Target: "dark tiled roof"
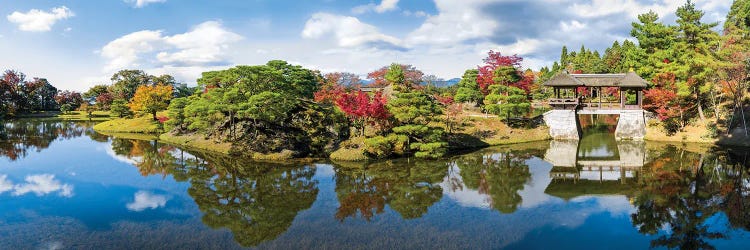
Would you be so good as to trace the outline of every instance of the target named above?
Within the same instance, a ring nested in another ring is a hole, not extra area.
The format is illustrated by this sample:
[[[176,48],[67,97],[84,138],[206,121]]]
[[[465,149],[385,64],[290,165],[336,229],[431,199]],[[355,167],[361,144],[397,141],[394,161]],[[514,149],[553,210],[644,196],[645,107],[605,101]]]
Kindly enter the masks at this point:
[[[633,72],[631,72],[624,74],[576,74],[560,73],[556,75],[544,84],[545,86],[564,87],[586,86],[587,87],[639,87],[643,88],[647,87],[647,82]]]

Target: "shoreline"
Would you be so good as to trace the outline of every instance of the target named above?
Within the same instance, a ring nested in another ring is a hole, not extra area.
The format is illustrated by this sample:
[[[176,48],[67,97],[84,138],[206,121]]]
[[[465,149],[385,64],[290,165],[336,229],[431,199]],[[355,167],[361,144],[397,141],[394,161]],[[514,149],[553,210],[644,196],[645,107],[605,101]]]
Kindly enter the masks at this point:
[[[277,162],[281,161],[310,162],[321,159],[334,161],[367,162],[383,160],[369,157],[364,152],[362,138],[351,138],[342,142],[339,148],[330,153],[328,157],[313,157],[293,158],[290,152],[282,152],[270,154],[239,152],[232,152],[233,144],[215,141],[196,134],[176,135],[169,132],[164,133],[159,130],[146,129],[142,126],[151,126],[155,124],[141,122],[139,126],[126,126],[128,121],[133,122],[137,119],[114,119],[96,124],[94,130],[103,134],[128,137],[128,134],[152,136],[152,138],[161,142],[194,150],[218,153],[229,155],[242,155],[257,161],[266,161]],[[488,138],[478,138],[462,133],[456,133],[449,141],[451,146],[447,155],[455,155],[491,147],[547,141],[552,140],[547,133],[539,134],[547,131],[546,125],[530,129],[509,129]],[[683,135],[691,132],[680,132],[671,136],[666,136],[659,127],[649,126],[647,134],[643,140],[647,142],[675,144],[696,144],[701,147],[750,147],[750,140],[739,139],[727,140],[723,134],[717,138],[703,138],[693,132],[691,136]],[[118,126],[106,126],[117,122]],[[124,127],[128,129],[117,129]]]

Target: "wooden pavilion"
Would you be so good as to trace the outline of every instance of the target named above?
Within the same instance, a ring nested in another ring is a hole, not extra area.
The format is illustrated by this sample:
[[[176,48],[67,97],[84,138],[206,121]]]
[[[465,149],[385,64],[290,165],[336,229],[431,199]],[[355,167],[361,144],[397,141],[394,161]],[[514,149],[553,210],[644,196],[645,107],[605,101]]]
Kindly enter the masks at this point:
[[[643,95],[643,91],[647,86],[647,82],[635,73],[631,71],[623,74],[570,74],[566,72],[560,73],[556,75],[543,85],[554,88],[554,96],[548,100],[553,109],[574,110],[580,109],[589,110],[640,110],[642,106]],[[618,93],[614,96],[611,92]],[[582,87],[586,91],[580,91]],[[611,88],[617,88],[614,92]]]

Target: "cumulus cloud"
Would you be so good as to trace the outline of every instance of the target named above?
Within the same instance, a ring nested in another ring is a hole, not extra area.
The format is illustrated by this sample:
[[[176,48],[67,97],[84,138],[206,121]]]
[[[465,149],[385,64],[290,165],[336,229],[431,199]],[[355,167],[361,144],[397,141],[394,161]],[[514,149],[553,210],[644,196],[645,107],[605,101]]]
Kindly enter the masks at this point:
[[[356,17],[336,15],[327,13],[315,13],[306,23],[301,35],[305,38],[312,39],[319,39],[328,36],[332,36],[340,47],[372,47],[386,49],[404,50],[405,49],[401,44],[401,39],[381,33],[377,27],[362,22]]]
[[[126,3],[134,4],[132,5],[136,8],[141,8],[146,6],[152,3],[163,3],[167,1],[165,0],[125,0]]]
[[[16,11],[7,16],[7,20],[17,25],[19,30],[34,32],[43,32],[50,31],[52,27],[57,21],[70,18],[76,15],[72,11],[65,6],[52,8],[49,12],[43,10],[33,9],[25,13]]]
[[[166,46],[162,35],[162,31],[145,30],[128,34],[112,41],[107,44],[101,49],[100,54],[105,58],[109,60],[105,68],[108,71],[120,69],[128,67],[138,67],[139,55],[149,53]]]
[[[0,194],[11,191],[14,196],[24,195],[29,193],[33,193],[40,197],[51,193],[57,193],[61,196],[66,197],[71,197],[73,194],[73,186],[68,184],[62,184],[60,181],[56,180],[54,175],[50,174],[41,174],[39,175],[30,175],[24,178],[25,183],[17,184],[14,185],[11,181],[7,179],[7,175],[0,176]]]
[[[228,64],[227,59],[228,49],[231,44],[244,38],[243,37],[224,28],[220,22],[214,21],[207,21],[196,26],[186,33],[169,36],[165,36],[161,30],[144,30],[128,34],[114,40],[105,45],[100,51],[101,56],[108,60],[104,71],[110,72],[129,67],[136,67],[143,68],[147,67],[156,69],[166,67],[174,68],[185,67],[205,67]]]
[[[225,57],[225,52],[228,48],[229,44],[241,40],[242,36],[229,31],[223,28],[220,23],[214,21],[211,21],[200,24],[187,33],[164,37],[164,42],[169,45],[177,49],[174,53],[165,51],[161,52],[157,55],[157,59],[161,62],[167,64],[188,65],[192,66],[209,64],[224,63]]]
[[[412,45],[425,44],[432,44],[449,45],[466,41],[471,40],[489,37],[499,26],[498,22],[489,15],[482,12],[482,6],[488,3],[490,0],[466,0],[462,1],[448,0],[434,0],[439,13],[436,15],[428,17],[422,25],[408,35],[407,42]]]
[[[133,202],[126,204],[126,208],[131,211],[139,212],[148,209],[156,209],[165,206],[168,199],[166,196],[153,194],[149,192],[145,191],[139,191],[134,194],[134,198]]]
[[[398,4],[399,0],[382,0],[380,4],[376,4],[372,3],[365,5],[361,5],[353,8],[351,13],[358,14],[363,14],[368,12],[373,11],[377,13],[383,13],[394,10],[398,9]]]

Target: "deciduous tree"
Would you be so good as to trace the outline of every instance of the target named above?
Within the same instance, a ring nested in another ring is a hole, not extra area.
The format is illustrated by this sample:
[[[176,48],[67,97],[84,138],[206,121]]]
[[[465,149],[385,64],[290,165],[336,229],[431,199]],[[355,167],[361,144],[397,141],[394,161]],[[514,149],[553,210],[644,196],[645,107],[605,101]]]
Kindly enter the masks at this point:
[[[131,101],[129,102],[128,107],[135,113],[152,114],[153,120],[157,121],[156,112],[167,109],[169,102],[172,98],[173,94],[173,90],[171,85],[154,85],[156,86],[141,85],[137,89]]]

